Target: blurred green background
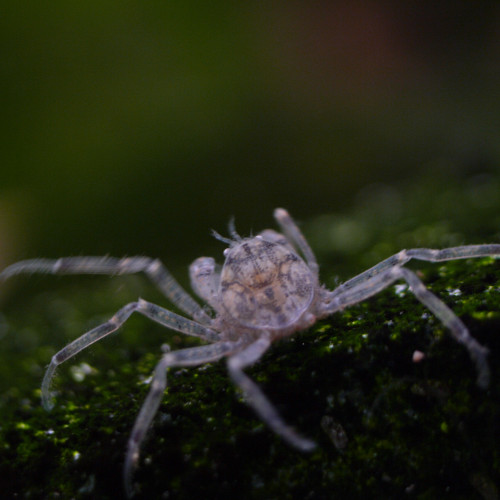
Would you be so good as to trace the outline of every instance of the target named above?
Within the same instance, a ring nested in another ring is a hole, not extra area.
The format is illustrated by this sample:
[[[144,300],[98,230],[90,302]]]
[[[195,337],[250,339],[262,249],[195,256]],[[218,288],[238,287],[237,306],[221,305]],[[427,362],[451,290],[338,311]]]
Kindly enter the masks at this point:
[[[3,132],[0,136],[0,266],[27,257],[85,254],[144,254],[162,257],[169,267],[185,266],[198,255],[222,250],[209,234],[211,227],[223,233],[232,214],[242,235],[272,225],[272,208],[284,205],[302,222],[314,216],[345,211],[371,186],[393,186],[427,176],[443,184],[481,174],[498,176],[500,152],[499,83],[500,47],[500,8],[496,2],[254,2],[104,2],[3,3],[0,16],[1,88]]]
[[[273,226],[272,209],[284,205],[297,219],[322,263],[322,278],[328,286],[361,271],[402,248],[500,241],[500,5],[496,2],[435,1],[355,1],[139,2],[102,0],[98,2],[4,2],[0,7],[0,93],[3,128],[0,137],[0,268],[23,258],[94,254],[128,255],[143,254],[159,258],[187,285],[187,264],[200,255],[222,256],[223,245],[210,236],[212,228],[224,235],[231,215],[242,236]],[[96,345],[58,374],[61,405],[48,415],[39,406],[39,386],[47,362],[56,351],[139,295],[165,305],[164,298],[142,277],[115,279],[37,277],[11,279],[0,287],[0,406],[5,443],[0,462],[3,477],[24,486],[11,491],[61,491],[58,466],[67,467],[76,492],[97,473],[97,492],[104,492],[99,463],[116,466],[109,488],[115,498],[121,479],[121,463],[128,434],[140,403],[138,373],[150,373],[165,340],[180,349],[183,340],[140,318],[132,317],[121,334]],[[62,444],[55,452],[39,434],[57,428],[55,438],[74,432],[66,423],[73,411],[86,416],[84,431],[111,426],[115,442],[85,431],[77,440],[83,459],[73,467]],[[255,459],[271,472],[285,466],[265,448],[254,447],[262,454]],[[308,376],[289,375],[292,380],[309,380],[310,364],[320,362],[312,348],[298,358]],[[279,350],[256,367],[276,379]],[[98,373],[83,383],[71,374],[85,361]],[[237,401],[224,373],[221,410]],[[348,484],[369,484],[370,476],[353,467]],[[337,395],[336,373],[328,361],[328,390]],[[34,446],[18,452],[25,422],[33,426],[21,441]],[[164,489],[165,461],[154,460]],[[196,388],[210,395],[214,391],[198,378]],[[281,349],[303,348],[299,341],[281,344]],[[355,425],[350,435],[364,437],[366,429]],[[302,474],[315,482],[314,463]],[[193,415],[199,411],[199,394],[193,393]],[[492,367],[497,352],[490,334]],[[384,305],[366,315],[384,315]],[[371,322],[358,328],[376,333]],[[231,463],[235,458],[234,450],[223,455]],[[241,413],[241,422],[249,426],[247,413]],[[211,483],[217,491],[221,482],[231,475]],[[173,393],[162,408],[169,411]],[[151,446],[160,457],[164,448]]]

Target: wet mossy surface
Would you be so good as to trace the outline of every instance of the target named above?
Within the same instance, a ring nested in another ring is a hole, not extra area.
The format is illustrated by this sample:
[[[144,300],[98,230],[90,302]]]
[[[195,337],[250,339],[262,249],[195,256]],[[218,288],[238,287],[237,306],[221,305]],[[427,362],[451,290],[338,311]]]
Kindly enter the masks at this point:
[[[475,383],[476,373],[466,351],[450,338],[443,326],[402,286],[393,286],[375,297],[273,346],[260,362],[246,372],[260,385],[289,424],[317,443],[317,448],[307,455],[290,448],[255,416],[230,381],[223,362],[190,369],[172,369],[168,375],[169,387],[144,447],[134,479],[139,498],[240,498],[244,499],[411,498],[497,499],[500,482],[500,261],[491,259],[472,259],[442,264],[412,263],[412,267],[434,293],[441,297],[469,327],[472,335],[490,349],[491,383],[487,390],[480,390]],[[34,278],[37,289],[18,292],[3,307],[1,386],[0,469],[1,490],[7,498],[120,498],[123,494],[122,466],[128,437],[148,388],[147,383],[165,341],[174,349],[196,345],[197,341],[170,333],[140,317],[133,317],[121,331],[61,366],[56,378],[57,402],[50,414],[41,408],[39,387],[45,366],[55,351],[138,295],[164,304],[142,277],[100,279],[31,277],[23,280],[22,287],[28,287]],[[322,276],[331,287],[333,272],[324,266]],[[412,362],[415,350],[425,354],[421,362]]]

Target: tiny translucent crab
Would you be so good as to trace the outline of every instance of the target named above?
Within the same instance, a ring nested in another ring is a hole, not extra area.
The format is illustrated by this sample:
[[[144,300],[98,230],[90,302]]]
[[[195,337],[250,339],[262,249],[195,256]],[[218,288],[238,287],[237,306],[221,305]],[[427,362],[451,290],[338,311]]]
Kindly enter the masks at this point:
[[[302,451],[313,450],[315,443],[301,435],[285,423],[271,403],[253,381],[244,373],[244,369],[259,360],[274,341],[310,327],[316,321],[365,300],[398,281],[404,281],[413,293],[449,330],[454,339],[466,347],[477,369],[479,386],[485,388],[489,383],[488,351],[471,336],[462,321],[435,295],[427,289],[415,273],[402,266],[412,259],[434,262],[489,256],[500,256],[500,244],[459,246],[440,250],[421,248],[401,251],[332,290],[326,289],[319,281],[317,261],[308,243],[286,210],[279,208],[273,214],[283,233],[268,229],[254,237],[242,238],[237,233],[232,222],[229,226],[230,238],[214,235],[229,246],[224,252],[225,262],[221,268],[211,257],[200,257],[190,265],[191,284],[196,294],[208,304],[213,314],[198,304],[176,281],[159,260],[142,257],[117,258],[101,257],[72,257],[53,260],[25,260],[7,267],[0,275],[1,279],[24,273],[79,274],[127,274],[143,272],[153,281],[171,302],[192,319],[188,319],[157,305],[141,299],[124,306],[108,321],[83,334],[53,356],[42,381],[42,404],[49,411],[53,406],[50,384],[57,367],[87,347],[118,329],[133,312],[138,312],[168,328],[204,340],[205,345],[173,351],[166,350],[154,370],[150,389],[136,420],[128,442],[124,466],[125,489],[128,496],[133,496],[132,475],[139,458],[140,447],[158,409],[166,387],[167,368],[200,365],[226,358],[230,377],[241,390],[251,407],[270,428],[292,446]]]

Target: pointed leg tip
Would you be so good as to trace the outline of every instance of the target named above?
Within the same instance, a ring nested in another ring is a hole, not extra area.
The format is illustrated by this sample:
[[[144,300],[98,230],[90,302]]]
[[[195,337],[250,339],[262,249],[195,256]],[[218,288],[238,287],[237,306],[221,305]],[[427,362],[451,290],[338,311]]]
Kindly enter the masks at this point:
[[[490,379],[490,374],[489,369],[484,369],[479,374],[477,380],[477,384],[480,389],[485,390],[489,387]]]
[[[303,443],[303,444],[302,448],[304,452],[310,452],[314,451],[317,447],[317,444],[313,441],[312,441],[305,439]]]
[[[45,410],[49,412],[54,408],[55,404],[54,398],[51,396],[43,396],[42,394],[42,405]]]

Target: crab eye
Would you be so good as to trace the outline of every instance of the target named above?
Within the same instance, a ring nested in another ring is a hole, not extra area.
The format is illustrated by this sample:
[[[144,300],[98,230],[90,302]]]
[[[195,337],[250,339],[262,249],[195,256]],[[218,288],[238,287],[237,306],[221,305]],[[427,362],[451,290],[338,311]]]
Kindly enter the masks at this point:
[[[227,257],[228,254],[230,250],[231,249],[227,248],[223,251],[223,256],[226,257]]]

